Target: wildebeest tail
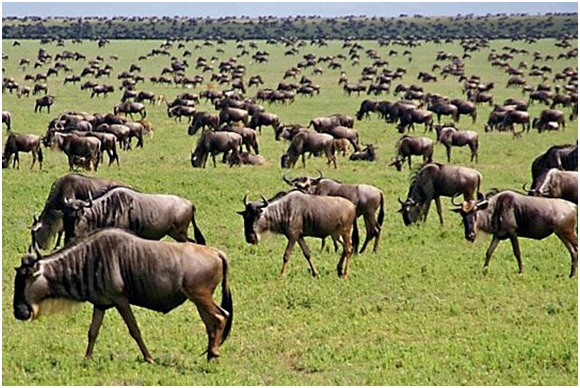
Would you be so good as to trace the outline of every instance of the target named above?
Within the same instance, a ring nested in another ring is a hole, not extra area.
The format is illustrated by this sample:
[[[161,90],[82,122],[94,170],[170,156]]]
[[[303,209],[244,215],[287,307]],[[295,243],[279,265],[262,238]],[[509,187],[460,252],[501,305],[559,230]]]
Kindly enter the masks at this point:
[[[384,220],[385,211],[384,213],[384,196],[383,192],[381,192],[380,197],[380,205],[378,217],[377,221],[380,227],[381,225],[381,228]]]
[[[222,261],[223,270],[222,289],[222,295],[221,308],[227,311],[229,314],[224,330],[222,338],[221,343],[225,342],[231,330],[233,319],[234,314],[232,297],[228,282],[229,265],[227,258],[221,251],[219,255]]]
[[[194,234],[195,242],[198,244],[202,245],[206,245],[206,241],[201,231],[198,227],[195,220],[195,209],[194,207],[192,214],[192,223],[194,230]]]
[[[38,160],[41,164],[43,161],[43,156],[42,147],[39,147],[38,150]]]
[[[355,218],[353,223],[352,240],[353,251],[355,254],[358,253],[359,241],[359,234],[357,222],[357,219]]]

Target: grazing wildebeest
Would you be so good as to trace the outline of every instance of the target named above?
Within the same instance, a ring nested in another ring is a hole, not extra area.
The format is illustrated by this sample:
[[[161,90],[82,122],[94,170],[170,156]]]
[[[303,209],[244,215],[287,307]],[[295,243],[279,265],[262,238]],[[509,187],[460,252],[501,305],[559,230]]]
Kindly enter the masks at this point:
[[[528,192],[528,195],[537,196],[543,196],[553,198],[561,198],[569,201],[578,204],[578,171],[562,171],[556,168],[551,168],[543,177],[543,179],[535,189],[527,190],[524,185],[524,190]]]
[[[353,147],[355,151],[360,151],[359,141],[359,137],[358,133],[355,129],[346,127],[341,125],[333,127],[327,128],[321,128],[320,131],[322,133],[326,133],[332,136],[336,139],[344,139],[348,140]]]
[[[294,168],[295,165],[299,157],[302,156],[302,164],[305,169],[305,154],[308,152],[315,154],[322,152],[324,152],[327,159],[327,164],[333,163],[336,169],[336,158],[334,155],[334,137],[328,134],[320,133],[314,133],[303,131],[299,131],[293,138],[286,152],[282,155],[281,162],[281,166],[284,168]]]
[[[139,113],[142,120],[146,117],[145,105],[141,103],[136,102],[126,101],[114,107],[113,112],[116,115],[120,113],[131,116],[133,120],[133,113]]]
[[[451,147],[454,146],[461,147],[468,145],[471,151],[470,161],[478,162],[478,146],[479,136],[477,132],[473,131],[460,131],[453,127],[449,127],[441,125],[436,125],[435,128],[437,135],[437,140],[446,147],[447,161],[450,162]]]
[[[207,128],[211,129],[218,130],[220,121],[219,120],[219,116],[216,114],[204,111],[202,112],[196,112],[191,123],[188,127],[188,135],[194,135],[200,128],[203,129]]]
[[[261,128],[264,124],[265,126],[270,125],[275,131],[280,125],[280,121],[278,115],[270,113],[264,112],[257,112],[252,115],[250,122],[249,121],[248,127],[253,129],[257,129],[261,135]]]
[[[225,163],[230,152],[234,153],[238,152],[242,152],[242,136],[234,132],[221,132],[205,131],[201,136],[197,143],[196,147],[191,155],[191,161],[192,167],[197,168],[201,167],[205,168],[208,156],[211,154],[214,167],[216,167],[215,155],[222,153],[224,154],[223,161]]]
[[[432,112],[427,110],[417,109],[410,109],[401,111],[400,122],[398,129],[399,133],[404,133],[406,128],[407,130],[414,129],[414,123],[421,123],[425,124],[425,132],[433,129],[433,125]]]
[[[443,115],[447,116],[451,116],[454,123],[458,122],[459,118],[459,114],[458,107],[452,104],[441,101],[438,101],[434,103],[429,105],[426,109],[436,114],[438,123],[442,122],[441,121],[441,116]]]
[[[84,239],[75,241],[65,248],[45,257],[37,251],[33,254],[29,253],[22,258],[20,267],[16,269],[13,305],[14,317],[19,320],[32,320],[56,310],[63,310],[76,303],[88,302],[94,305],[85,358],[91,358],[95,344],[106,310],[113,307],[120,313],[146,361],[153,364],[153,359],[142,339],[131,305],[135,305],[158,312],[167,313],[189,300],[195,304],[206,327],[208,338],[207,359],[219,358],[219,347],[229,335],[233,317],[233,303],[228,283],[229,267],[226,255],[215,248],[189,243],[161,242],[142,239],[123,230],[110,228],[94,232]],[[222,297],[221,306],[217,306],[212,296],[220,280],[222,285]]]
[[[107,97],[108,93],[113,93],[114,91],[114,86],[110,85],[103,84],[97,85],[92,88],[91,97],[92,99],[94,96],[98,96],[103,93],[104,97]]]
[[[364,116],[365,117],[370,120],[370,116],[369,112],[378,112],[378,103],[379,102],[366,99],[362,101],[359,109],[356,114],[356,117],[358,121],[362,120]]]
[[[196,113],[196,108],[192,106],[177,105],[175,106],[167,108],[167,114],[169,118],[173,117],[176,122],[178,118],[180,123],[182,118],[183,117],[187,117],[189,124],[192,120]]]
[[[532,128],[538,129],[540,133],[544,130],[549,130],[549,123],[557,123],[557,129],[560,125],[563,129],[566,126],[565,115],[563,111],[552,109],[542,110],[539,117],[533,119],[532,124]]]
[[[129,230],[142,238],[158,240],[167,235],[180,242],[196,242],[205,246],[205,240],[195,221],[195,207],[189,200],[175,195],[153,194],[140,193],[125,187],[117,187],[108,191],[98,198],[94,199],[89,194],[89,201],[78,199],[64,199],[63,221],[65,236],[65,244],[74,238],[80,238],[86,236],[91,230],[113,227]],[[191,240],[187,235],[189,223],[193,225],[195,240]]]
[[[574,277],[577,273],[578,247],[578,240],[574,230],[577,220],[577,207],[570,202],[560,199],[547,198],[526,196],[512,191],[504,191],[478,202],[471,200],[463,202],[460,208],[452,210],[462,215],[465,232],[465,238],[469,241],[474,241],[478,230],[494,235],[486,254],[484,269],[488,268],[491,257],[497,246],[501,240],[510,239],[514,255],[517,260],[520,274],[523,274],[523,265],[520,252],[518,237],[530,238],[536,240],[541,240],[555,233],[569,251],[572,259],[570,277]]]
[[[58,233],[58,236],[55,248],[60,244],[61,237],[64,231],[63,227],[62,218],[66,198],[70,200],[78,199],[87,201],[90,195],[97,198],[113,188],[120,187],[130,187],[124,183],[119,181],[114,181],[102,178],[85,176],[77,173],[69,173],[54,181],[52,185],[44,207],[39,217],[34,217],[33,225],[31,226],[32,246],[36,243],[42,249],[48,249],[56,233]]]
[[[435,201],[440,222],[443,225],[442,210],[440,200],[440,196],[452,197],[463,194],[464,200],[471,200],[479,196],[479,191],[482,178],[480,173],[476,170],[460,166],[446,165],[435,163],[429,163],[421,168],[412,178],[405,203],[399,199],[398,200],[402,207],[399,211],[402,215],[404,223],[407,226],[418,221],[426,221],[431,203],[431,199]]]
[[[41,144],[41,139],[39,136],[31,134],[20,134],[9,131],[7,136],[2,157],[3,161],[3,168],[9,166],[10,162],[10,158],[14,155],[13,164],[12,168],[19,168],[20,163],[19,158],[19,152],[30,152],[33,158],[30,169],[32,169],[38,157],[39,164],[39,168],[42,169],[43,155]]]
[[[247,243],[257,245],[263,232],[271,232],[285,235],[288,241],[283,257],[283,264],[279,275],[283,275],[294,246],[297,241],[309,265],[313,276],[317,276],[318,272],[314,266],[304,237],[315,237],[323,239],[329,236],[343,245],[343,251],[337,267],[338,276],[344,278],[348,276],[349,262],[353,252],[351,237],[351,230],[353,234],[352,240],[358,241],[358,232],[356,224],[356,210],[354,205],[347,199],[336,197],[316,196],[305,194],[299,191],[292,191],[288,193],[281,192],[269,201],[262,197],[262,202],[254,202],[248,203],[245,195],[243,201],[245,207],[244,211],[237,212],[244,218],[244,235]]]
[[[395,166],[400,172],[406,158],[408,161],[409,169],[411,169],[411,155],[422,155],[423,159],[423,164],[432,162],[432,157],[435,143],[432,139],[425,137],[413,137],[405,135],[398,140],[395,146],[397,153],[392,163],[388,164],[391,166]]]
[[[127,150],[131,148],[130,141],[129,143],[129,138],[131,134],[131,128],[124,124],[110,124],[104,123],[97,126],[94,130],[96,132],[104,132],[112,134],[115,136],[120,146],[123,150]]]
[[[316,178],[305,176],[295,178],[291,180],[287,179],[285,173],[283,179],[287,184],[305,193],[313,195],[341,197],[349,200],[355,205],[357,218],[363,216],[366,229],[366,237],[362,247],[360,253],[364,252],[368,244],[373,238],[375,239],[373,252],[377,252],[379,244],[382,225],[384,218],[384,195],[381,190],[373,186],[365,184],[344,184],[332,179],[324,178],[319,170],[320,177]],[[358,241],[353,242],[353,247],[354,253],[358,253]],[[374,218],[377,211],[379,211],[377,219]]]
[[[155,100],[156,98],[155,93],[148,91],[140,91],[136,97],[134,102],[143,102],[144,100],[148,100],[150,104],[155,104]]]
[[[360,160],[367,161],[376,161],[377,157],[376,150],[379,147],[372,145],[374,144],[368,144],[360,151],[356,151],[352,153],[349,157],[349,160],[354,161]]]
[[[44,96],[39,98],[35,100],[35,107],[34,111],[35,113],[40,112],[42,111],[42,107],[46,107],[47,108],[47,112],[50,113],[50,108],[51,106],[54,102],[55,97],[51,95],[46,95]]]
[[[325,130],[341,125],[340,120],[337,116],[330,116],[326,117],[317,117],[312,119],[309,124],[307,128],[313,127],[315,131],[320,132],[325,132]]]
[[[9,111],[2,111],[2,123],[5,123],[7,126],[7,130],[10,131],[11,129],[11,123],[12,119],[11,114]]]
[[[571,144],[565,144],[563,145],[556,145],[551,147],[545,152],[536,157],[531,164],[532,184],[531,189],[533,190],[539,187],[540,184],[543,180],[546,173],[552,168],[556,168],[567,171],[578,171],[578,146]]]
[[[109,159],[108,167],[116,160],[119,167],[119,157],[116,148],[117,139],[116,136],[110,133],[102,132],[90,132],[78,131],[74,130],[74,131],[68,132],[80,137],[84,137],[91,136],[97,138],[101,141],[101,154],[100,159],[103,160],[103,156],[104,152],[107,152]]]
[[[84,157],[86,160],[90,160],[95,171],[97,171],[100,160],[101,152],[101,144],[100,140],[94,137],[81,137],[71,134],[63,134],[58,132],[54,132],[50,143],[52,147],[56,147],[67,155],[70,170],[72,171],[74,166],[75,157],[78,158]]]

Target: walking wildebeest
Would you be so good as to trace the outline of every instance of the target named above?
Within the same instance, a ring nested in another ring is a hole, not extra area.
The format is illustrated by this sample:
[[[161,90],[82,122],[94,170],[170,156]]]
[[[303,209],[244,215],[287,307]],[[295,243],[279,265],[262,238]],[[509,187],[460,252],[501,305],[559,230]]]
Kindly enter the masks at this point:
[[[61,237],[64,231],[62,218],[65,204],[65,198],[72,200],[78,199],[83,200],[88,200],[91,194],[96,199],[106,192],[117,187],[130,187],[124,183],[96,177],[90,177],[75,173],[69,173],[54,181],[52,185],[44,207],[39,217],[34,216],[33,223],[31,227],[32,247],[36,244],[42,249],[48,249],[55,235],[58,234],[55,249],[60,243]]]
[[[473,162],[474,158],[476,163],[478,162],[478,146],[479,136],[477,132],[473,131],[460,131],[453,127],[449,127],[441,125],[436,125],[435,128],[437,136],[437,140],[446,147],[447,161],[450,162],[451,147],[454,146],[461,147],[468,145],[470,149],[471,153],[470,161]]]
[[[539,187],[544,178],[545,174],[552,168],[556,168],[567,171],[578,171],[578,146],[571,144],[565,144],[563,145],[556,145],[551,147],[545,152],[536,157],[533,161],[531,166],[532,182],[531,190],[533,190]]]
[[[20,134],[9,131],[5,142],[4,151],[2,156],[3,160],[3,168],[8,167],[10,163],[10,159],[14,154],[13,164],[12,168],[19,168],[20,164],[19,157],[19,152],[30,152],[33,158],[30,169],[32,169],[38,157],[39,164],[39,168],[42,169],[43,155],[41,144],[41,139],[39,136],[31,134]]]
[[[480,201],[468,200],[464,201],[459,209],[452,210],[462,215],[465,232],[465,239],[474,242],[478,229],[493,235],[492,241],[486,253],[484,268],[487,269],[492,255],[501,240],[510,239],[514,255],[517,260],[520,274],[524,273],[519,246],[518,237],[522,237],[541,240],[555,233],[569,251],[572,259],[570,277],[577,275],[578,241],[575,231],[575,227],[577,219],[577,206],[565,200],[548,198],[526,196],[512,191],[504,191]]]
[[[214,167],[216,167],[216,163],[215,156],[220,153],[224,154],[222,161],[225,163],[230,152],[234,153],[238,152],[242,152],[242,136],[234,132],[221,132],[205,131],[201,136],[197,143],[196,147],[191,155],[191,161],[192,167],[197,168],[201,167],[205,168],[208,156],[211,154]]]
[[[189,300],[195,304],[206,327],[208,338],[207,359],[219,358],[219,346],[228,338],[233,318],[233,304],[228,282],[229,266],[226,254],[214,248],[190,243],[161,242],[142,239],[123,230],[109,228],[95,232],[81,240],[76,240],[66,247],[44,258],[38,251],[24,255],[15,277],[13,307],[14,317],[19,320],[33,320],[52,311],[58,311],[80,302],[90,302],[94,307],[88,335],[88,344],[84,358],[91,358],[95,344],[106,310],[113,307],[120,313],[146,361],[153,364],[153,359],[145,345],[131,307],[134,305],[165,314]],[[222,306],[217,306],[212,296],[221,280]]]
[[[439,196],[453,197],[462,194],[465,200],[472,200],[481,194],[479,192],[482,178],[480,173],[476,170],[460,166],[446,165],[438,163],[429,163],[421,168],[412,178],[405,203],[399,199],[398,200],[402,207],[399,211],[402,215],[404,223],[407,226],[418,221],[426,222],[431,202],[431,199],[435,201],[438,214],[441,226],[443,223],[442,210]]]
[[[381,190],[373,186],[365,184],[344,184],[332,179],[324,178],[319,170],[320,177],[316,178],[312,178],[307,176],[298,177],[291,180],[287,179],[285,173],[283,179],[287,184],[305,193],[313,195],[342,197],[349,200],[355,205],[357,218],[362,215],[364,219],[366,230],[366,237],[362,247],[360,253],[364,252],[368,244],[373,238],[375,239],[373,252],[377,252],[380,238],[381,230],[384,218],[384,195]],[[358,253],[358,241],[353,242],[353,247],[354,253]],[[379,210],[378,218],[375,221],[375,213]]]
[[[76,237],[83,237],[93,230],[109,227],[116,227],[131,231],[142,238],[159,240],[167,234],[179,242],[195,242],[205,246],[205,240],[195,221],[195,206],[187,199],[174,195],[140,193],[125,187],[112,188],[94,201],[90,194],[88,201],[78,199],[72,200],[64,199],[63,221],[65,236],[65,243]],[[190,239],[187,234],[189,223],[193,225],[195,240]]]
[[[270,125],[276,131],[280,124],[279,116],[271,113],[263,112],[257,112],[253,114],[247,127],[254,129],[258,129],[258,130],[261,135],[261,128],[264,124],[265,126]]]
[[[35,100],[35,107],[34,111],[35,113],[40,112],[42,111],[42,107],[46,107],[47,108],[47,112],[50,113],[50,108],[51,106],[54,102],[55,97],[51,95],[46,95],[44,96],[39,98]]]
[[[133,120],[133,113],[139,113],[142,121],[146,116],[146,109],[144,104],[136,102],[126,101],[114,107],[113,112],[116,115],[120,113],[131,116]]]
[[[295,165],[299,157],[302,156],[302,164],[305,169],[305,153],[310,152],[315,154],[320,152],[324,152],[327,159],[327,164],[333,163],[336,169],[336,158],[334,154],[334,139],[331,135],[323,133],[313,133],[301,131],[294,136],[286,152],[281,156],[281,166],[284,168],[294,168]]]
[[[319,132],[328,134],[332,136],[336,139],[344,139],[348,140],[353,147],[355,151],[360,151],[359,141],[359,137],[358,133],[355,129],[346,127],[347,126],[338,125],[340,126],[336,126],[328,128],[321,128]]]
[[[232,125],[226,124],[228,125],[223,126],[220,130],[229,132],[233,132],[239,134],[242,138],[242,145],[245,146],[248,153],[251,152],[252,148],[255,154],[259,154],[259,147],[257,139],[256,131],[254,129],[247,127]]]
[[[119,165],[119,157],[116,148],[116,144],[117,140],[116,136],[110,133],[102,132],[94,132],[78,131],[74,130],[69,133],[81,137],[95,137],[101,141],[101,152],[100,159],[102,162],[103,158],[104,152],[107,152],[109,159],[108,167],[116,160],[118,167]]]
[[[95,137],[81,137],[71,134],[63,134],[55,131],[52,135],[51,146],[56,147],[67,155],[70,170],[72,171],[74,166],[75,157],[80,158],[81,156],[92,163],[94,170],[97,171],[100,160],[101,152],[101,143],[99,139]]]
[[[318,272],[314,266],[304,237],[315,237],[323,239],[328,236],[343,245],[343,251],[337,267],[338,276],[344,278],[348,276],[349,262],[353,252],[351,237],[351,230],[353,234],[352,239],[358,242],[358,230],[356,224],[356,210],[354,205],[347,199],[336,197],[316,196],[305,194],[299,191],[291,191],[287,193],[281,192],[269,201],[262,197],[262,202],[254,202],[248,203],[245,195],[243,201],[245,207],[244,211],[237,212],[244,218],[244,235],[247,243],[257,245],[263,232],[271,232],[285,235],[288,241],[283,257],[283,264],[279,275],[283,275],[294,246],[297,241],[309,265],[313,276],[317,276]]]
[[[454,105],[458,108],[457,122],[459,122],[461,115],[467,115],[471,116],[473,125],[475,124],[477,117],[477,109],[476,105],[472,102],[459,99],[453,99],[449,102]]]
[[[432,139],[425,137],[413,137],[405,135],[398,140],[396,144],[397,155],[395,156],[394,160],[390,165],[396,167],[398,171],[401,171],[406,158],[408,161],[409,169],[411,169],[411,155],[422,155],[423,159],[423,164],[432,162],[432,157],[435,143]]]
[[[191,123],[188,127],[188,135],[194,135],[200,128],[203,129],[207,128],[209,129],[213,129],[217,131],[219,128],[219,116],[216,114],[204,111],[200,112],[196,112],[193,118]]]
[[[540,133],[544,130],[550,129],[550,123],[557,123],[556,129],[560,127],[565,128],[566,124],[565,119],[565,115],[562,111],[553,109],[549,109],[541,111],[540,117],[532,119],[532,128],[538,129]]]
[[[569,201],[578,204],[578,171],[562,171],[556,168],[552,168],[543,176],[543,180],[539,183],[535,189],[529,190],[524,187],[528,194],[534,196],[541,196],[553,198],[561,198]]]

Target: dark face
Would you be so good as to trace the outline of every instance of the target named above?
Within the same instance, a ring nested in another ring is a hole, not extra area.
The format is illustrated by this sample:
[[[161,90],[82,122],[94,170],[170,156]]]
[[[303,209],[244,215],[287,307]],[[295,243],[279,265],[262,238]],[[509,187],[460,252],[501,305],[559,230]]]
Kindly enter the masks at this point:
[[[32,307],[27,302],[25,297],[26,281],[34,276],[38,269],[38,263],[32,255],[28,254],[23,257],[21,267],[14,269],[16,270],[13,305],[14,317],[19,320],[29,320],[33,315]]]
[[[412,224],[417,222],[421,214],[421,208],[420,204],[414,202],[409,200],[408,200],[401,204],[401,208],[399,211],[402,215],[405,226],[408,226]]]
[[[84,201],[74,199],[76,200],[70,200],[64,205],[63,212],[63,223],[65,235],[65,243],[69,241],[72,238],[80,234],[86,229],[83,215],[86,208],[90,206],[89,204]]]
[[[256,223],[260,218],[263,212],[263,208],[268,205],[265,204],[253,203],[245,203],[245,211],[238,212],[238,214],[242,216],[244,220],[244,231],[246,242],[250,244],[257,245],[259,241],[259,236],[257,232],[255,227]]]
[[[451,210],[461,215],[462,217],[464,228],[464,233],[465,239],[471,242],[475,241],[477,233],[477,216],[478,210],[487,208],[487,201],[483,201],[476,203],[473,201],[467,201],[462,204],[461,208]]]

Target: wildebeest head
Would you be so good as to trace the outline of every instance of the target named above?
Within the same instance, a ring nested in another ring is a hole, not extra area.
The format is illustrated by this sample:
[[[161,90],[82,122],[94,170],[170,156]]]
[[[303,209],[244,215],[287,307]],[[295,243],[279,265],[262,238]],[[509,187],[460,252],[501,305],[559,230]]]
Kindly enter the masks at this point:
[[[406,227],[412,224],[417,222],[421,216],[423,212],[422,208],[421,203],[417,202],[411,198],[407,198],[407,200],[403,202],[399,197],[398,200],[402,208],[397,211],[402,214],[403,220]]]
[[[313,194],[314,189],[317,184],[323,179],[323,174],[318,170],[317,170],[319,174],[319,178],[314,178],[307,176],[303,176],[297,177],[291,180],[287,178],[287,170],[283,177],[284,182],[293,187],[305,193],[309,194]]]
[[[247,202],[247,195],[243,199],[245,210],[236,212],[243,217],[244,221],[244,230],[245,238],[247,243],[256,245],[259,241],[259,234],[256,230],[256,224],[259,220],[262,215],[264,208],[268,206],[268,202],[262,195],[262,202]]]
[[[14,290],[13,307],[14,317],[19,320],[28,320],[33,319],[37,316],[38,310],[38,304],[31,300],[34,294],[33,291],[27,292],[27,286],[40,274],[39,269],[40,269],[39,262],[41,258],[39,251],[36,249],[35,255],[31,253],[31,248],[29,252],[22,257],[21,262],[21,267],[15,268],[16,272]]]
[[[281,157],[281,168],[290,168],[290,157],[288,153],[283,153]]]
[[[461,204],[455,204],[452,200],[452,203],[459,207],[451,210],[461,215],[463,220],[464,230],[465,239],[471,242],[475,241],[478,229],[477,224],[478,210],[485,210],[488,206],[489,203],[487,199],[478,201],[472,200],[465,201]]]
[[[404,163],[405,159],[399,155],[397,155],[389,165],[390,166],[395,166],[398,171],[402,171],[402,167]]]
[[[64,199],[63,220],[64,230],[66,238],[77,235],[79,231],[83,231],[89,229],[86,225],[86,218],[82,216],[86,209],[92,207],[93,203],[91,194],[89,192],[89,201],[85,201],[78,199],[70,199],[66,198]]]

